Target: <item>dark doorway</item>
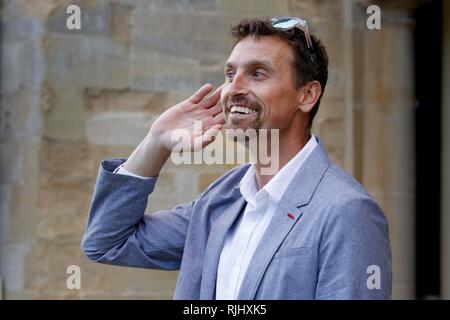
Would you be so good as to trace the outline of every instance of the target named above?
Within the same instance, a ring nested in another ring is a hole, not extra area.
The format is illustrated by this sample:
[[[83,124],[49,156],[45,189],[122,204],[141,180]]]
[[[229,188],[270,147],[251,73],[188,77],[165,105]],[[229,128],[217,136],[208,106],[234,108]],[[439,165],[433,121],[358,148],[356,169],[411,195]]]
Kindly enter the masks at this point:
[[[441,46],[442,24],[442,0],[437,0],[422,3],[415,14],[416,21],[415,38],[415,57],[416,103],[415,122],[416,128],[415,132],[416,150],[416,294],[418,299],[434,299],[440,297],[440,180],[441,174],[440,170],[441,144],[441,70],[442,50]]]

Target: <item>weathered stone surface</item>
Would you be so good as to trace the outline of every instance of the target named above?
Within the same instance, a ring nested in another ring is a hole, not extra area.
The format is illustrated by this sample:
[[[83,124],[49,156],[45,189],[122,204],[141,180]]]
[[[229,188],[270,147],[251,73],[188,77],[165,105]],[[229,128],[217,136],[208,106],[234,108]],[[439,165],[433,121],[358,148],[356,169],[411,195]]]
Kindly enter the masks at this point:
[[[217,87],[221,85],[225,82],[224,69],[224,64],[227,58],[228,57],[224,55],[223,62],[215,65],[209,66],[200,66],[200,83],[210,83]]]
[[[89,182],[73,185],[62,188],[58,185],[44,185],[38,190],[37,204],[34,209],[36,236],[40,239],[45,239],[57,242],[65,242],[69,241],[76,242],[80,240],[83,235],[92,195],[94,188],[94,184]]]
[[[223,173],[203,173],[205,174],[201,174],[199,178],[199,191],[203,191],[213,182],[223,175]]]
[[[2,35],[11,41],[5,41],[6,46],[2,46],[2,92],[14,92],[24,87],[29,88],[38,88],[42,80],[45,65],[41,45],[42,30],[39,26],[39,23],[30,24],[36,29],[30,34],[27,31],[27,25],[15,25],[7,26],[7,29],[2,30]],[[22,29],[23,36],[20,35]],[[18,36],[13,35],[17,32]],[[16,32],[15,28],[19,29]]]
[[[237,17],[260,17],[289,16],[292,9],[292,4],[294,1],[283,0],[277,1],[264,0],[260,1],[247,1],[243,2],[238,0],[219,0],[219,12],[225,12],[236,16]]]
[[[180,0],[176,1],[170,0],[154,0],[148,3],[150,9],[156,11],[172,11],[181,14],[188,12],[193,12],[200,13],[216,13],[219,8],[219,0]]]
[[[157,91],[153,92],[143,91],[133,91],[128,89],[122,90],[107,90],[91,88],[88,88],[85,93],[86,110],[92,114],[95,114],[105,112],[148,112],[161,113],[168,108],[168,104],[169,92],[165,91]]]
[[[10,205],[9,227],[8,229],[9,241],[16,242],[24,241],[22,242],[33,241],[36,237],[36,223],[39,216],[39,209],[37,206],[37,191],[38,185],[35,183],[31,184],[15,186],[11,189],[10,202],[9,207]]]
[[[144,138],[156,116],[143,113],[136,113],[132,114],[126,113],[105,113],[89,117],[86,121],[86,136],[88,141],[95,144],[106,145],[133,146],[137,146],[142,139]]]
[[[114,40],[127,44],[131,43],[132,6],[118,4],[112,1],[85,0],[74,3],[71,1],[66,1],[60,2],[58,6],[54,7],[50,13],[46,21],[46,25],[47,29],[53,32],[71,34],[80,34],[110,37]],[[77,4],[80,8],[80,30],[75,29],[69,30],[66,25],[66,21],[69,15],[66,12],[67,7],[72,4]]]
[[[315,29],[319,29],[320,24],[326,22],[335,21],[337,22],[342,21],[343,10],[342,9],[343,4],[342,3],[343,1],[303,0],[297,0],[293,1],[290,1],[290,9],[294,16],[301,17],[307,20],[312,27],[313,25],[312,32]]]
[[[53,32],[67,33],[72,34],[76,33],[81,34],[103,35],[107,36],[111,36],[112,18],[112,13],[111,2],[88,0],[90,1],[77,1],[76,5],[80,6],[80,19],[81,29],[79,30],[75,29],[71,30],[67,28],[66,21],[69,15],[66,12],[67,7],[72,3],[68,1],[61,3],[60,5],[53,9],[47,19],[46,24],[47,29]]]
[[[7,143],[2,143],[1,146],[0,169],[0,173],[1,183],[7,185],[17,184],[20,183],[22,175],[21,164],[16,158],[21,155],[21,149],[20,145],[16,142],[9,142]]]
[[[403,29],[396,26],[386,26],[378,32],[368,34],[372,46],[368,53],[368,61],[376,61],[383,66],[389,66],[389,68],[373,68],[373,72],[366,80],[366,85],[372,89],[367,91],[367,102],[369,107],[373,107],[382,113],[389,113],[392,108],[398,109],[405,108],[410,108],[415,102],[414,92],[411,88],[411,79],[414,79],[414,69],[411,67],[413,63],[412,57],[405,57],[402,59],[396,59],[397,63],[392,64],[392,57],[398,55],[402,47],[413,52],[413,38],[408,29]],[[395,77],[392,75],[399,75],[400,73],[403,77]]]
[[[166,91],[174,90],[183,91],[192,91],[201,86],[199,71],[199,66],[197,61],[178,57],[156,52],[150,52],[139,56],[132,56],[131,64],[130,87],[135,90]]]
[[[85,113],[84,115],[83,100],[81,89],[75,88],[53,88],[45,91],[47,96],[45,99],[49,100],[47,104],[42,103],[41,107],[43,110],[43,136],[49,139],[63,141],[69,140],[74,141],[80,141],[85,138],[85,134],[83,128]]]
[[[73,185],[89,182],[95,179],[95,173],[91,171],[88,162],[86,161],[89,157],[89,149],[87,144],[82,142],[59,141],[48,139],[44,139],[41,144],[39,153],[40,171],[40,183],[44,185],[48,184],[64,186]]]
[[[6,243],[10,237],[10,223],[11,201],[11,189],[13,188],[6,184],[1,183],[0,186],[0,240],[0,244]]]
[[[42,240],[38,244],[34,245],[26,256],[26,265],[24,286],[26,290],[46,292],[42,296],[48,299],[67,298],[107,298],[135,296],[142,298],[171,298],[177,275],[175,272],[166,272],[127,268],[96,264],[88,260],[83,256],[78,242],[56,243],[52,241]],[[66,286],[67,275],[66,270],[69,265],[76,265],[80,267],[81,290],[69,290]],[[153,294],[149,293],[148,288],[152,288]]]
[[[8,291],[21,292],[24,290],[24,277],[26,273],[27,264],[26,257],[30,250],[30,246],[29,242],[5,242],[0,245],[0,271],[5,282],[4,286],[6,293],[6,298],[8,298]]]
[[[154,52],[179,58],[196,60],[202,63],[216,63],[221,61],[224,53],[229,51],[229,41],[217,41],[217,39],[227,39],[230,21],[222,15],[189,13],[179,13],[171,11],[156,11],[145,8],[136,12],[135,21],[133,51],[138,56],[145,56]]]
[[[129,50],[126,44],[112,40],[111,38],[106,37],[86,36],[82,34],[64,34],[48,33],[45,38],[46,52],[47,59],[52,62],[47,65],[47,78],[48,84],[56,88],[63,86],[67,89],[70,87],[80,88],[93,87],[126,88],[128,84],[129,70]]]
[[[342,119],[328,119],[317,123],[317,130],[316,132],[323,142],[327,151],[329,154],[331,159],[343,167],[344,159],[344,151],[343,147],[344,143],[344,125]]]
[[[66,7],[75,1],[69,0],[50,0],[40,1],[18,0],[10,0],[8,1],[3,1],[2,5],[3,16],[12,18],[12,19],[23,16],[31,16],[41,18],[47,17],[50,12],[58,5],[63,5]]]

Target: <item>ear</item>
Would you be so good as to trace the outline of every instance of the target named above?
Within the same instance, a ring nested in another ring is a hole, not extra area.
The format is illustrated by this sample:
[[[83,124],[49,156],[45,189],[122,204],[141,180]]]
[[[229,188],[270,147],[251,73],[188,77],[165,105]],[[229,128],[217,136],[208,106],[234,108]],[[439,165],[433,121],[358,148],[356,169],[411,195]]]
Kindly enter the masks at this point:
[[[318,100],[320,96],[322,91],[320,83],[316,80],[309,82],[299,89],[297,104],[297,108],[301,110],[301,111],[305,113],[309,113],[314,106]]]

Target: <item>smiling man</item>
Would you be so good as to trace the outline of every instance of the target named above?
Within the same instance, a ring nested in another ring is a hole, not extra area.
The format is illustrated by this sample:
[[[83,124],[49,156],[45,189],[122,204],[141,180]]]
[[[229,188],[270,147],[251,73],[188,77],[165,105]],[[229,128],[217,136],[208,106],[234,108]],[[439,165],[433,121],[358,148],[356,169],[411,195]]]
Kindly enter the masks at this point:
[[[328,58],[324,47],[317,38],[309,34],[306,22],[302,19],[288,17],[270,20],[243,20],[231,30],[236,43],[225,65],[225,83],[213,92],[212,85],[205,85],[188,99],[168,109],[153,124],[148,134],[128,159],[115,159],[102,161],[82,246],[83,251],[91,259],[100,263],[168,270],[180,270],[174,299],[389,299],[391,294],[391,256],[387,220],[378,205],[360,184],[330,160],[319,138],[311,134],[311,126],[327,82]],[[190,131],[192,148],[199,149],[207,145],[223,126],[229,129],[278,130],[279,170],[272,174],[263,174],[263,164],[259,162],[238,166],[214,182],[192,202],[149,215],[144,214],[148,197],[152,193],[160,171],[177,142],[170,138],[177,129]],[[195,121],[202,121],[202,131],[199,135],[194,129]]]

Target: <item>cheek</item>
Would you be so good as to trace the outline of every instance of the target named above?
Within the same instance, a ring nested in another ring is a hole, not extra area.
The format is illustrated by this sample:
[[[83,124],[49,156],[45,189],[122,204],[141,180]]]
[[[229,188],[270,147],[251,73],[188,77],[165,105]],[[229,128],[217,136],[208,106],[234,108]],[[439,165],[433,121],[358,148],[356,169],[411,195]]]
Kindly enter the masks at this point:
[[[296,110],[295,105],[295,99],[293,99],[292,95],[284,91],[279,91],[282,93],[280,94],[268,96],[263,100],[265,104],[266,108],[266,116],[271,122],[275,122],[286,121],[286,119],[292,119],[293,116]]]

